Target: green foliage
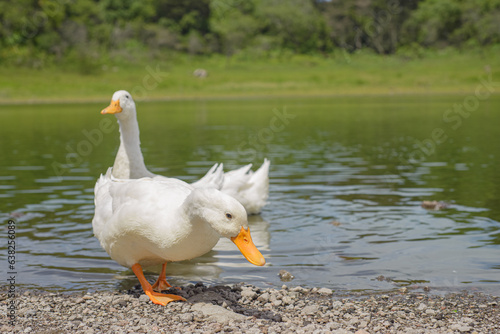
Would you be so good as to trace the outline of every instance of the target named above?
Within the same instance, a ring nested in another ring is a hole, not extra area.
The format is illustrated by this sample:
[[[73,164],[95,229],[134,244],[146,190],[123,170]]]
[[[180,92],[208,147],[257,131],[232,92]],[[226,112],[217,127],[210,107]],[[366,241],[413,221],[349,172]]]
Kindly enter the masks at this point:
[[[224,19],[215,19],[211,21],[211,26],[212,30],[219,38],[221,47],[220,48],[223,53],[229,56],[248,45],[259,31],[259,23],[255,17],[244,13],[238,10],[233,10],[225,13]]]
[[[473,1],[468,1],[463,3],[462,25],[457,32],[464,35],[466,40],[473,40],[482,45],[496,44],[500,43],[500,0],[477,0]]]
[[[184,35],[193,30],[198,32],[201,34],[205,34],[209,32],[209,27],[210,7],[209,0],[153,0],[155,9],[155,21],[157,22],[161,21],[164,26],[172,29]]]
[[[99,8],[99,12],[103,13],[102,19],[108,22],[122,25],[128,22],[139,21],[144,22],[151,20],[156,11],[151,0],[142,1],[136,0],[105,0],[94,3]]]
[[[290,49],[296,52],[305,53],[318,50],[322,51],[327,48],[326,37],[326,28],[324,20],[317,9],[311,1],[297,0],[284,1],[278,0],[263,0],[258,2],[255,15],[258,21],[262,23],[262,31],[267,35],[275,36],[281,43],[281,47]]]
[[[500,42],[500,0],[475,0],[471,1],[451,0],[425,0],[419,4],[418,8],[413,12],[410,17],[405,23],[404,27],[406,34],[406,41],[414,40],[425,47],[439,47],[451,45],[459,46],[464,45],[480,45],[495,44]]]
[[[118,58],[99,60],[99,55],[89,50],[85,58],[78,58],[82,52],[71,51],[63,64],[48,65],[38,70],[0,66],[0,103],[19,101],[28,99],[36,101],[96,99],[107,100],[112,91],[123,88],[132,92],[145,84],[144,77],[153,72],[161,73],[158,86],[139,95],[144,99],[157,99],[174,98],[189,99],[196,98],[278,96],[287,97],[305,95],[317,96],[324,95],[362,95],[383,94],[387,96],[402,94],[434,94],[447,93],[473,94],[480,78],[487,79],[490,72],[494,84],[500,76],[499,47],[484,47],[480,53],[474,50],[459,51],[451,48],[440,50],[421,50],[423,57],[410,60],[403,55],[389,55],[382,57],[367,50],[359,50],[347,58],[340,52],[327,58],[321,55],[303,55],[284,50],[276,50],[269,53],[266,58],[255,58],[244,52],[235,53],[229,64],[225,55],[201,56],[177,53],[152,60],[144,53],[127,52],[134,57],[133,61]],[[202,80],[192,75],[195,68],[207,69],[208,76]]]
[[[381,54],[397,53],[412,58],[421,56],[424,48],[444,48],[450,46],[466,48],[500,44],[500,0],[314,0],[54,0],[0,0],[0,64],[42,67],[50,63],[65,63],[71,60],[83,64],[81,72],[96,73],[90,64],[107,58],[133,61],[142,54],[152,58],[176,52],[198,55],[218,53],[226,56],[284,58],[294,54],[314,54],[331,55],[340,50],[345,54],[359,52],[362,48]]]
[[[447,42],[451,36],[455,33],[461,22],[461,9],[458,0],[426,0],[419,4],[418,9],[413,13],[407,23],[408,27],[414,35],[413,38],[419,43],[425,46],[429,46],[441,44]]]
[[[366,48],[370,48],[379,53],[391,53],[395,52],[400,43],[401,37],[400,27],[407,18],[409,14],[416,6],[417,0],[405,1],[394,0],[384,1],[379,0],[365,1],[360,0],[356,1],[349,1],[334,0],[330,1],[321,2],[320,6],[322,14],[325,18],[330,38],[335,45],[349,52],[353,52],[359,49]]]

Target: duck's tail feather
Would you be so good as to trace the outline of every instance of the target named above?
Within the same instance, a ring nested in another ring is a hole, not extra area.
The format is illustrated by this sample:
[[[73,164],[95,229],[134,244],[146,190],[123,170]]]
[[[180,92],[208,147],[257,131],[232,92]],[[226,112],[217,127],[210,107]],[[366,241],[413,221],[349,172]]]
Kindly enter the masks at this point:
[[[194,188],[214,188],[220,190],[224,183],[224,178],[223,165],[222,163],[218,164],[216,162],[209,170],[201,179],[191,184]]]

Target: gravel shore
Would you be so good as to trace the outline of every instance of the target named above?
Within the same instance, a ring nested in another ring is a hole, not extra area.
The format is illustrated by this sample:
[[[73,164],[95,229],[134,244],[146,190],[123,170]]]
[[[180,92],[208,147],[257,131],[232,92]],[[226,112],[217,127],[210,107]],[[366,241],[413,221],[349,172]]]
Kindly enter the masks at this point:
[[[29,290],[20,293],[16,296],[15,325],[8,324],[10,299],[6,293],[0,293],[1,315],[0,333],[220,333],[354,333],[358,334],[389,333],[500,333],[500,317],[499,306],[500,298],[479,293],[468,293],[464,292],[439,296],[424,292],[412,292],[405,289],[383,295],[377,294],[361,296],[341,296],[326,288],[307,289],[299,287],[275,289],[260,289],[250,285],[218,286],[206,287],[202,283],[184,287],[180,290],[170,289],[169,293],[183,295],[189,302],[173,302],[164,307],[152,304],[139,287],[126,291],[71,294],[52,293]]]

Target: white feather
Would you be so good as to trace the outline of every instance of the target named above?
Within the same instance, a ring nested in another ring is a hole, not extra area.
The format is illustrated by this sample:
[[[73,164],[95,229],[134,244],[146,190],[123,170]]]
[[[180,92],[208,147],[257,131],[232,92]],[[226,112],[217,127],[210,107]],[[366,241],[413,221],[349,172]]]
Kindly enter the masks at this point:
[[[173,261],[182,261],[203,255],[214,247],[221,236],[229,238],[237,236],[242,226],[248,229],[247,214],[242,205],[235,199],[212,188],[195,188],[181,180],[170,178],[158,179],[149,177],[138,179],[116,179],[109,168],[107,173],[99,178],[95,187],[95,215],[92,222],[94,234],[111,258],[123,266],[130,267],[136,263],[147,266]],[[232,218],[227,217],[228,212]]]
[[[216,164],[207,172],[205,176],[198,181],[192,183],[192,186],[197,188],[208,187],[218,189],[234,197],[240,201],[246,209],[248,214],[258,214],[267,201],[269,192],[269,160],[265,159],[263,165],[254,173],[250,170],[252,165],[250,164],[239,169],[223,173],[223,164]],[[120,101],[121,112],[115,114],[120,127],[120,146],[112,170],[112,176],[123,179],[135,179],[143,177],[153,177],[156,179],[167,178],[163,176],[153,174],[146,168],[140,146],[139,126],[137,120],[136,111],[136,107],[131,95],[127,91],[121,90],[113,94],[112,101]]]

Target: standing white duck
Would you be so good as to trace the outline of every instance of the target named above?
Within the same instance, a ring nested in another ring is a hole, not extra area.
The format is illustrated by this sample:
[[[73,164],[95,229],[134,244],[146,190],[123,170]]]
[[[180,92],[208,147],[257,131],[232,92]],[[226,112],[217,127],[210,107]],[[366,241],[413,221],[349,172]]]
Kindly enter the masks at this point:
[[[185,300],[180,296],[164,294],[152,290],[155,289],[160,291],[169,286],[165,276],[165,269],[168,262],[187,260],[203,255],[213,248],[221,236],[232,240],[250,263],[260,266],[265,265],[265,260],[252,241],[244,207],[235,199],[213,188],[196,188],[178,179],[168,178],[114,179],[110,168],[105,175],[101,175],[95,186],[95,214],[92,222],[94,234],[111,258],[122,265],[131,268],[138,278],[145,293],[153,303],[163,305],[175,300]],[[145,278],[141,267],[160,264],[163,264],[162,272],[152,287]]]
[[[140,146],[139,128],[135,103],[130,93],[121,89],[113,94],[110,105],[101,111],[101,114],[114,114],[118,120],[120,131],[120,146],[114,162],[112,174],[115,178],[128,179],[134,179],[144,177],[164,177],[152,173],[146,168]],[[269,160],[265,159],[263,164],[255,173],[250,170],[251,164],[224,174],[222,164],[215,164],[202,179],[191,184],[195,187],[212,187],[232,196],[242,203],[248,214],[255,214],[260,213],[268,198],[269,192]]]

